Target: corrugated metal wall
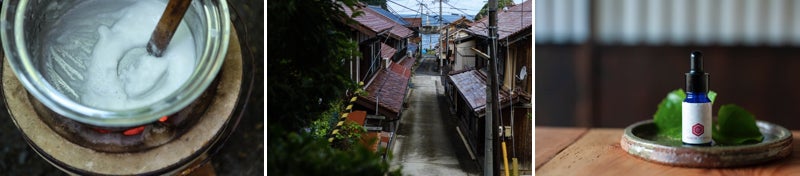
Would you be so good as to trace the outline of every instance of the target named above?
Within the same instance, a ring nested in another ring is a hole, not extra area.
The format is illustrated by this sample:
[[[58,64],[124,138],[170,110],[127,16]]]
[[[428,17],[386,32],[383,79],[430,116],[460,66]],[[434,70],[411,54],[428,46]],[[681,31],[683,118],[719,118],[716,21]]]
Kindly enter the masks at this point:
[[[594,39],[597,44],[612,45],[698,45],[702,46],[715,45],[732,46],[736,45],[753,46],[761,45],[774,46],[800,46],[800,0],[597,0],[593,1],[587,0],[535,0],[535,32],[537,44],[579,44],[587,41],[590,33],[589,20],[594,20],[595,26]],[[591,15],[589,8],[595,8]]]
[[[534,0],[535,9],[534,18],[536,43],[552,43],[556,44],[579,43],[586,41],[589,33],[589,4],[588,0]]]

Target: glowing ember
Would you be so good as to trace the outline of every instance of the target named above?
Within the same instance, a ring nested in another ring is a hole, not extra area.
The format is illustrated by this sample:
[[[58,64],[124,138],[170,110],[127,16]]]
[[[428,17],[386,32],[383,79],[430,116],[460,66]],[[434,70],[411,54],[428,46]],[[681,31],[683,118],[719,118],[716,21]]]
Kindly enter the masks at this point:
[[[144,126],[140,126],[138,127],[126,130],[123,133],[123,135],[128,136],[135,135],[139,134],[143,132],[145,127]]]
[[[124,131],[123,130],[123,135],[128,136],[130,136],[140,134],[144,131],[145,126],[138,126],[140,127],[136,127],[128,129]],[[106,134],[112,132],[108,130],[100,128],[91,128],[95,131],[102,134]],[[164,116],[160,118],[159,117],[158,122],[165,123],[169,119],[168,116]]]

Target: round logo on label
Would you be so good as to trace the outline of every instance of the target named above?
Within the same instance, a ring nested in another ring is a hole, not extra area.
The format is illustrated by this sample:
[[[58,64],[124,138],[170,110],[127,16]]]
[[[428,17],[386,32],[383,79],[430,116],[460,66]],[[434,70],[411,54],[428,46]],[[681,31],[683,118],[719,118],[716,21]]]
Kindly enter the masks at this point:
[[[692,126],[692,133],[697,136],[699,136],[703,134],[704,132],[704,126],[701,124],[698,123]]]

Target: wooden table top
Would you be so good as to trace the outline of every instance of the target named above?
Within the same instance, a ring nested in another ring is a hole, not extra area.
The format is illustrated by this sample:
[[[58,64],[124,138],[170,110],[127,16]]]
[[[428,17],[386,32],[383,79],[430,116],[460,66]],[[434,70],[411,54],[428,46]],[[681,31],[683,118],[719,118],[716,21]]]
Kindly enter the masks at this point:
[[[714,169],[678,167],[659,164],[643,160],[628,154],[620,147],[620,140],[624,129],[616,128],[612,129],[606,128],[565,128],[536,126],[535,131],[535,174],[540,175],[796,175],[800,174],[800,145],[797,141],[792,143],[792,154],[786,158],[757,165],[732,168],[718,168]],[[794,141],[800,140],[800,131],[792,131]]]

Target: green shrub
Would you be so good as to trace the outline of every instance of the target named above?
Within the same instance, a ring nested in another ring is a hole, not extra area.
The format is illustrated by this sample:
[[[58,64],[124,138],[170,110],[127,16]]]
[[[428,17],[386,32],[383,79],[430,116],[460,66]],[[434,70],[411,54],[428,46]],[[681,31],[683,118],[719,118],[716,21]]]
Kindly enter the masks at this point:
[[[269,126],[269,141],[267,149],[267,169],[268,175],[282,175],[280,176],[307,175],[401,175],[399,170],[389,171],[389,164],[378,155],[360,145],[354,145],[348,150],[341,150],[330,147],[330,143],[323,139],[317,139],[306,133],[296,133],[280,134],[282,130],[275,130],[281,127]]]

